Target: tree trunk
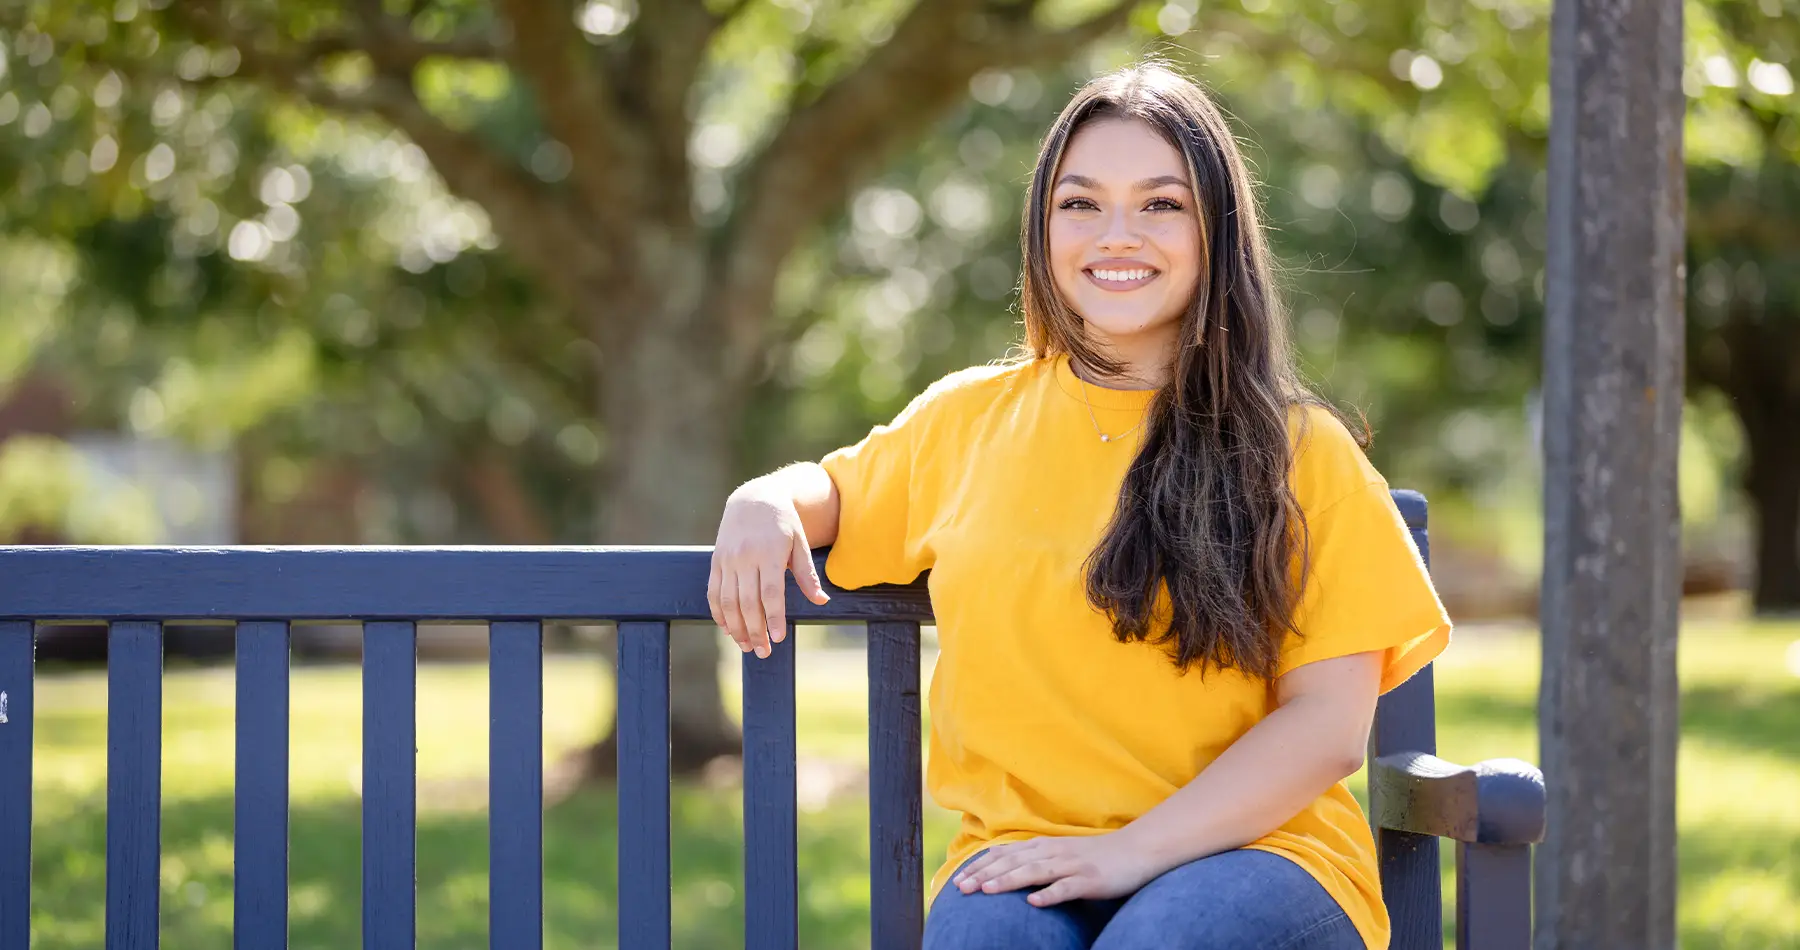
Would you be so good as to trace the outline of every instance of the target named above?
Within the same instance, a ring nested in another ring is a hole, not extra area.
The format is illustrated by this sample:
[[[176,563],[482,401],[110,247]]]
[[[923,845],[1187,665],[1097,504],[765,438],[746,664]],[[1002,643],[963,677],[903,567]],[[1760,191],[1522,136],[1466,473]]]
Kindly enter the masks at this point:
[[[738,389],[724,369],[726,343],[715,315],[703,312],[700,302],[703,274],[698,240],[687,246],[664,244],[662,255],[674,265],[646,268],[659,278],[645,281],[651,292],[622,294],[604,303],[605,313],[595,315],[602,344],[599,371],[601,410],[608,445],[603,487],[601,537],[610,544],[704,544],[713,541],[723,504],[731,488],[733,435],[742,417]],[[676,624],[671,640],[671,767],[674,774],[693,774],[718,757],[741,753],[741,732],[725,711],[719,677],[721,636],[712,624]],[[610,735],[590,752],[589,774],[610,775],[616,770],[616,735]],[[629,334],[618,332],[628,305],[646,309],[632,316]]]
[[[1620,0],[1558,0],[1553,4],[1544,349],[1545,539],[1542,592],[1542,684],[1539,693],[1541,764],[1547,778],[1547,838],[1534,853],[1533,945],[1542,950],[1676,947],[1676,769],[1680,696],[1676,660],[1681,578],[1678,466],[1684,359],[1682,258],[1685,190],[1682,154],[1682,7]]]
[[[1703,381],[1727,394],[1745,435],[1746,454],[1743,485],[1756,510],[1752,603],[1759,614],[1800,613],[1800,312],[1763,307],[1759,302],[1741,301],[1724,324],[1716,330],[1710,359],[1697,364]]]
[[[1786,405],[1765,407],[1753,424],[1750,413],[1744,413],[1748,460],[1744,485],[1757,510],[1753,604],[1759,614],[1784,614],[1800,612],[1800,397]]]

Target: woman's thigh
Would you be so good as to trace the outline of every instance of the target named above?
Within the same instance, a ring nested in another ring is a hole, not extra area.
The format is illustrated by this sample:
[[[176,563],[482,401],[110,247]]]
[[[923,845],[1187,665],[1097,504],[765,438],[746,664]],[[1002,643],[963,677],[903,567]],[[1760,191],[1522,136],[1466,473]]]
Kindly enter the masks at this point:
[[[925,923],[923,950],[1088,950],[1111,914],[1120,906],[1120,901],[1072,901],[1043,909],[1030,904],[1026,898],[1036,887],[994,894],[978,892],[964,895],[954,884],[947,884],[934,900]]]
[[[1119,909],[1093,944],[1093,950],[1199,950],[1363,950],[1364,942],[1338,904],[1310,874],[1293,862],[1273,853],[1244,849],[1209,856],[1172,869],[1145,885]]]

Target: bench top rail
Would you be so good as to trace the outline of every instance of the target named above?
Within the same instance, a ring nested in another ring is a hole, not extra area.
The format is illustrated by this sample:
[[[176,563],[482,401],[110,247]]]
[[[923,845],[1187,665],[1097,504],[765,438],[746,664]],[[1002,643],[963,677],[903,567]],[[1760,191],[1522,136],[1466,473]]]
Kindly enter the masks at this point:
[[[710,567],[710,546],[466,547],[284,547],[0,546],[0,617],[49,621],[120,620],[446,621],[451,620],[711,620],[705,593]],[[789,584],[788,616],[799,623],[906,620],[930,623],[932,614],[925,578],[906,585],[881,585],[850,591],[834,587],[825,576],[826,547],[814,552],[815,566],[832,596],[829,605],[814,605]],[[1421,545],[1426,501],[1414,491],[1395,491],[1393,497]]]

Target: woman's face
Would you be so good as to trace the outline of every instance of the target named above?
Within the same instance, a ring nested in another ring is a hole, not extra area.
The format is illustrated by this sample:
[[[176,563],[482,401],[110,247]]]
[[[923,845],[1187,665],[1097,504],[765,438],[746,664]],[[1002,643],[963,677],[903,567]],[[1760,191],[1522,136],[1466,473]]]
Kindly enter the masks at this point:
[[[1194,297],[1201,266],[1197,204],[1181,154],[1148,124],[1134,119],[1106,118],[1086,122],[1068,142],[1052,188],[1047,232],[1051,271],[1062,298],[1084,319],[1089,337],[1126,355],[1173,344],[1181,317]]]

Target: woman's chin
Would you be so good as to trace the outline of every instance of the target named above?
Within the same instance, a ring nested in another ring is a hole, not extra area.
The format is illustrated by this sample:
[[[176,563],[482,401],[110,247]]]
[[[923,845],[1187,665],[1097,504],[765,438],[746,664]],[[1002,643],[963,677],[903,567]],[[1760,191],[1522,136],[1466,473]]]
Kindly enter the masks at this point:
[[[1128,339],[1137,337],[1156,329],[1159,322],[1154,315],[1139,311],[1127,313],[1109,312],[1096,308],[1092,311],[1083,313],[1083,321],[1089,333],[1104,339]]]

